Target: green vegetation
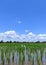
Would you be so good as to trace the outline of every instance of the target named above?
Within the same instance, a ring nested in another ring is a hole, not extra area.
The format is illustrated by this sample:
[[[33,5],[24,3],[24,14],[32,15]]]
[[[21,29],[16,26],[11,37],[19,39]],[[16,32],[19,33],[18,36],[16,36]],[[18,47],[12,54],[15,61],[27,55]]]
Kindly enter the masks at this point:
[[[24,65],[25,59],[25,53],[24,53],[26,49],[26,55],[28,55],[28,60],[30,63],[32,59],[32,65],[34,65],[34,53],[38,54],[37,55],[36,59],[37,57],[37,61],[38,65],[42,65],[42,60],[43,52],[46,47],[46,43],[0,43],[0,49],[1,53],[0,51],[1,55],[2,65],[5,65],[4,61],[5,63],[5,57],[6,57],[8,64],[9,65],[10,65],[10,55],[12,52],[12,61],[14,64],[14,56],[16,52],[18,57],[19,55],[19,62],[18,60],[19,65]],[[39,49],[41,54],[39,56],[38,53]],[[30,60],[30,58],[31,58],[31,59]],[[16,65],[17,65],[17,64],[16,63]]]
[[[0,43],[0,50],[2,47],[4,51],[6,48],[6,51],[13,51],[11,50],[17,51],[15,50],[20,51],[18,50],[23,51],[25,48],[26,45],[26,49],[32,52],[33,51],[35,50],[36,52],[38,48],[41,52],[41,54],[44,49],[45,47],[46,49],[46,43]]]

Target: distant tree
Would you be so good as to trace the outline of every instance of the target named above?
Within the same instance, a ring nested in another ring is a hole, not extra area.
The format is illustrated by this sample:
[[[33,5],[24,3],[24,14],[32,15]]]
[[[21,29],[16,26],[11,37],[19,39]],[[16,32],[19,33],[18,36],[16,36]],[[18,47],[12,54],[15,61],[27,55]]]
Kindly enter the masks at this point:
[[[18,41],[16,41],[16,43],[21,43]]]
[[[28,43],[25,41],[23,41],[23,43]]]
[[[9,43],[9,41],[6,41],[6,43]]]
[[[36,41],[35,43],[40,43],[40,41]]]
[[[12,42],[15,43],[16,43],[16,41]]]
[[[0,42],[0,43],[4,43],[2,39]]]
[[[11,39],[9,42],[10,43],[12,43]]]
[[[42,43],[46,43],[46,41],[42,41]]]

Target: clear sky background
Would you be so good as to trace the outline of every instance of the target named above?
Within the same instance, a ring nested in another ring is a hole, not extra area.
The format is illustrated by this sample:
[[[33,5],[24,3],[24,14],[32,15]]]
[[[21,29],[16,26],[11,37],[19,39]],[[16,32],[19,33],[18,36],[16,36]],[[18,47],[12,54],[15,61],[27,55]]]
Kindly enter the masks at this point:
[[[38,33],[46,33],[46,0],[0,0],[0,32],[3,32],[9,30],[15,30],[20,33],[22,33],[23,31],[23,34],[25,29],[26,31],[26,29],[32,32],[37,34]],[[21,24],[18,23],[20,20]]]
[[[0,32],[5,32],[6,31],[13,30],[19,33],[20,34],[24,33],[22,34],[24,34],[28,32],[32,32],[36,34],[46,34],[46,0],[0,0]]]

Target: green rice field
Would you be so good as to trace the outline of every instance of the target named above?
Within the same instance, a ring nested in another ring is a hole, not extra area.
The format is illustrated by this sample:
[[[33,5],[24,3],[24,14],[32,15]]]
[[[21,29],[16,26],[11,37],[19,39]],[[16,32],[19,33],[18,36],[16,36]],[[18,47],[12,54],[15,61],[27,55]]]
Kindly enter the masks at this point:
[[[46,65],[46,43],[0,43],[0,65]]]

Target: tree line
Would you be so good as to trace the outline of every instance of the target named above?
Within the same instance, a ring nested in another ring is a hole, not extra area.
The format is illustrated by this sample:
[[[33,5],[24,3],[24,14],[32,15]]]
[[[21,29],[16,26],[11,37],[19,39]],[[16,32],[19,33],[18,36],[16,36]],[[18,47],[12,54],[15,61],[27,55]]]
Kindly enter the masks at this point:
[[[38,41],[34,42],[30,42],[22,41],[24,42],[14,41],[10,41],[12,40],[4,42],[5,41],[1,40],[0,43],[46,43],[46,41],[41,41],[43,42]]]

